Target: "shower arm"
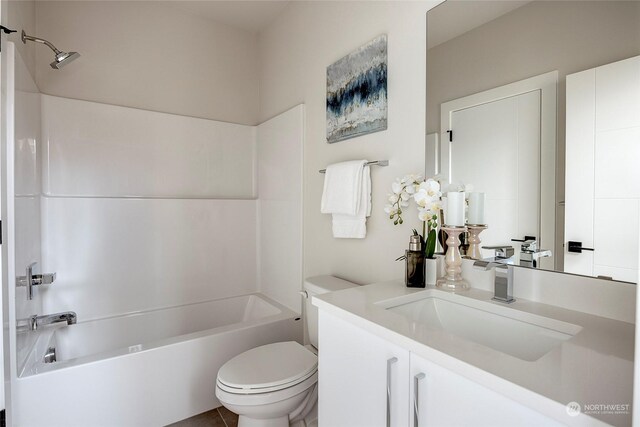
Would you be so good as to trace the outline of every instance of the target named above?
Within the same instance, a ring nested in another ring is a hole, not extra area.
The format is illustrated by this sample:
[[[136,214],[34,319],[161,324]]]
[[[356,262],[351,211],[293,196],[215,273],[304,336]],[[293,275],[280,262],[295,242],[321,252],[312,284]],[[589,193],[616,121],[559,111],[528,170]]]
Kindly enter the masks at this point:
[[[23,43],[26,43],[26,41],[31,41],[43,44],[47,46],[57,55],[58,55],[62,52],[56,48],[53,44],[48,41],[47,40],[32,36],[26,34],[24,30],[22,30],[21,38],[22,38]]]

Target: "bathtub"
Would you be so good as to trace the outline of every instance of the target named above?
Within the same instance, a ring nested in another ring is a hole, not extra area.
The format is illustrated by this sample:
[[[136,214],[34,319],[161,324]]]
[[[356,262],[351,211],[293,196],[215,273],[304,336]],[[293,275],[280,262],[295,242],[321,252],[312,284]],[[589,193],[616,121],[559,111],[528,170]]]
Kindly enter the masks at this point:
[[[83,322],[69,326],[57,326],[40,331],[27,357],[20,364],[19,377],[12,386],[12,396],[14,404],[13,423],[18,426],[162,426],[206,411],[221,405],[215,397],[215,382],[218,369],[230,358],[250,348],[272,342],[302,339],[302,322],[297,314],[260,293]],[[44,362],[55,358],[55,362]]]

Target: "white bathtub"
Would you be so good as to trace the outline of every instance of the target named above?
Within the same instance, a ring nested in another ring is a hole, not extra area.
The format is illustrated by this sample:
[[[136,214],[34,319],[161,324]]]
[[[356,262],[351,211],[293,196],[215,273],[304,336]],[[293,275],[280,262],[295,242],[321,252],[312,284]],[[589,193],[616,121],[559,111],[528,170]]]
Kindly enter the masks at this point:
[[[16,411],[12,415],[15,426],[162,426],[220,406],[214,394],[217,371],[230,358],[252,347],[273,342],[302,339],[302,322],[294,312],[260,294],[242,296],[85,322],[39,331],[37,340],[20,370],[20,375],[12,390]],[[49,347],[55,347],[57,362],[44,364],[44,354]]]

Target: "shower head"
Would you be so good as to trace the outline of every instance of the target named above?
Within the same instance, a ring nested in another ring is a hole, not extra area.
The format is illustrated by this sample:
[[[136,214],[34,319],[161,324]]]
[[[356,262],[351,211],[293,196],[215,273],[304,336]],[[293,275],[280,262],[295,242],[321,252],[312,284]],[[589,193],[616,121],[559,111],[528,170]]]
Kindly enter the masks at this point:
[[[59,69],[76,59],[81,55],[76,52],[64,52],[57,49],[53,44],[46,40],[32,36],[27,35],[23,29],[21,36],[22,40],[25,45],[27,41],[31,41],[43,44],[50,48],[55,54],[55,60],[49,65],[55,69]]]
[[[49,65],[55,69],[59,69],[63,67],[79,57],[81,55],[77,52],[61,52],[57,54],[55,60]]]

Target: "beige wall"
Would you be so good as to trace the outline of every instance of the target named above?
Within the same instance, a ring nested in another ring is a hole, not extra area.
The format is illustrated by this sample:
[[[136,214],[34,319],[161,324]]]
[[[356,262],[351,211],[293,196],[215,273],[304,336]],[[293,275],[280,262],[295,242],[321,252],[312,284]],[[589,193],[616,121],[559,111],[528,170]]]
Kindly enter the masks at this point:
[[[7,36],[3,35],[3,40],[9,40],[15,43],[16,48],[26,65],[33,78],[35,79],[35,64],[36,60],[35,56],[36,48],[35,44],[25,44],[21,43],[20,34],[23,28],[27,34],[33,34],[36,30],[36,18],[35,1],[31,0],[2,0],[1,9],[2,7],[2,24],[18,32]]]
[[[565,75],[637,55],[640,51],[640,1],[535,1],[428,51],[427,70],[428,111],[427,130],[434,133],[440,127],[440,103],[558,69],[560,80],[559,91],[562,110],[564,115],[564,97]]]
[[[51,69],[52,53],[43,46],[36,50],[36,82],[43,93],[52,95],[237,123],[255,125],[258,117],[258,70],[257,37],[253,34],[213,22],[158,1],[39,1],[36,7],[37,36],[51,40],[60,50],[72,50],[80,52],[82,57],[71,65],[59,71]]]
[[[564,201],[565,119],[565,75],[640,54],[640,1],[536,1],[514,11],[458,37],[429,50],[427,56],[427,129],[429,133],[438,131],[440,126],[440,103],[555,70],[559,71],[558,102],[556,200]],[[564,219],[563,205],[558,205],[556,215],[556,233],[558,237],[555,249],[556,254],[562,254]]]
[[[291,4],[280,18],[261,34],[259,45],[260,59],[260,119],[265,120],[299,103],[306,104],[306,134],[304,150],[304,273],[306,277],[317,274],[332,274],[361,283],[403,278],[404,264],[393,260],[404,253],[412,227],[418,226],[416,207],[409,208],[404,226],[392,226],[383,209],[393,178],[412,172],[424,171],[426,11],[438,2],[417,2],[305,2]],[[388,34],[388,130],[329,145],[326,141],[325,123],[326,67],[370,40],[383,33]],[[323,186],[323,177],[318,170],[333,162],[360,158],[390,160],[390,167],[372,168],[373,212],[367,223],[367,239],[336,239],[332,237],[330,216],[320,214],[320,202]]]

